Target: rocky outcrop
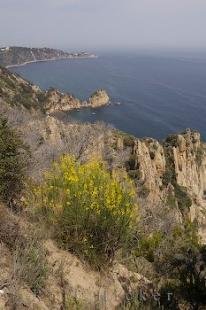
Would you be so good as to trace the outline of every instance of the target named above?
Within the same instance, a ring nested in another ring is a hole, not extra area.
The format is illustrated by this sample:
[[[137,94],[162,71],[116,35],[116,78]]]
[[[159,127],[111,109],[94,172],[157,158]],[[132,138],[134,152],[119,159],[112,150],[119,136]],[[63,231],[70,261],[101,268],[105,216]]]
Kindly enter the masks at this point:
[[[62,93],[55,89],[50,89],[46,94],[45,99],[43,104],[44,108],[48,114],[61,111],[62,112],[67,112],[71,110],[90,107],[93,108],[97,108],[108,104],[109,102],[109,97],[106,91],[104,90],[99,90],[92,94],[88,101],[81,101],[73,96],[69,94]]]
[[[110,99],[106,91],[101,89],[102,90],[97,90],[96,92],[92,94],[87,103],[87,105],[92,107],[95,108],[103,106],[108,104]]]
[[[99,309],[115,309],[121,302],[125,294],[123,281],[128,283],[128,290],[138,288],[149,285],[150,282],[145,278],[139,274],[134,272],[130,272],[127,268],[120,264],[115,264],[114,267],[108,270],[107,274],[101,274],[87,267],[75,256],[65,251],[58,249],[52,241],[48,240],[45,244],[47,250],[49,265],[53,266],[53,274],[61,276],[61,268],[62,270],[62,281],[64,284],[65,296],[75,296],[77,300],[84,301],[83,309],[96,309],[97,305]],[[51,276],[47,290],[48,290],[48,295],[52,296],[52,291],[56,291],[56,307],[62,303],[62,293],[58,285],[58,278],[55,279]],[[54,309],[59,309],[55,307]]]
[[[126,163],[126,166],[129,174],[135,179],[138,186],[145,186],[148,191],[148,195],[155,201],[159,197],[161,192],[170,184],[177,184],[183,187],[187,188],[188,192],[198,199],[203,199],[205,195],[206,185],[206,154],[205,149],[206,145],[200,140],[200,134],[195,131],[188,130],[181,134],[173,135],[169,136],[162,144],[156,140],[151,138],[139,139],[125,135],[119,135],[116,140],[117,149],[121,150],[126,149],[130,150]]]
[[[115,143],[118,151],[129,150],[125,159],[126,167],[128,174],[132,177],[136,184],[139,197],[143,198],[152,208],[163,202],[163,204],[171,204],[171,207],[178,208],[184,217],[186,213],[192,220],[196,219],[199,224],[199,232],[205,242],[206,240],[206,219],[205,215],[206,209],[206,144],[201,141],[199,132],[187,130],[181,134],[171,135],[161,144],[156,140],[150,138],[140,139],[126,135],[121,136],[117,136]]]
[[[49,272],[48,278],[46,279],[44,289],[38,297],[23,281],[17,282],[15,276],[16,269],[13,265],[14,258],[12,256],[12,251],[8,249],[4,243],[0,244],[1,255],[0,258],[1,267],[0,282],[0,309],[35,309],[48,310],[52,309],[56,310],[63,309],[83,309],[88,310],[97,309],[114,310],[120,305],[125,295],[136,289],[142,289],[146,290],[151,288],[151,282],[144,277],[137,273],[129,271],[125,266],[117,263],[105,273],[92,270],[91,268],[70,252],[59,249],[55,243],[51,240],[44,240],[43,247],[46,251],[46,256]]]
[[[23,106],[28,109],[34,109],[43,111],[49,114],[56,112],[67,112],[74,109],[87,108],[85,107],[97,108],[101,106],[107,105],[109,102],[109,96],[105,90],[98,90],[86,101],[82,101],[76,98],[72,95],[68,93],[63,93],[56,89],[52,88],[47,91],[43,91],[37,86],[23,79],[17,74],[12,74],[6,69],[0,66],[0,96],[2,100],[3,100],[12,106],[17,106],[21,107]]]
[[[81,106],[81,101],[77,99],[71,95],[62,93],[57,90],[53,89],[51,89],[46,93],[46,97],[44,103],[44,109],[45,109],[47,113],[53,113],[57,111],[61,111],[63,112],[68,111],[74,109],[80,108]]]

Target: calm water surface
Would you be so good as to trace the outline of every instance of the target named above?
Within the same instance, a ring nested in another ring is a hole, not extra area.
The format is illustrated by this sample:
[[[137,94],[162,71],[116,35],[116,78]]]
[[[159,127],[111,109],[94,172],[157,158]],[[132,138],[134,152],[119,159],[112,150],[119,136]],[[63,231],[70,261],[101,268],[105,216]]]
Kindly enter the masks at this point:
[[[162,139],[170,133],[178,132],[190,127],[200,131],[204,140],[206,139],[206,53],[200,56],[192,55],[186,57],[182,56],[170,56],[130,54],[111,54],[107,53],[96,59],[66,60],[62,60],[51,62],[44,62],[13,68],[12,70],[18,73],[27,79],[37,84],[43,89],[47,89],[52,86],[63,91],[69,92],[82,99],[87,98],[94,91],[99,88],[103,88],[107,90],[111,98],[111,105],[97,109],[86,109],[79,111],[73,111],[68,114],[68,121],[71,117],[78,120],[92,122],[99,121],[103,121],[112,125],[122,130],[140,137],[149,136]]]

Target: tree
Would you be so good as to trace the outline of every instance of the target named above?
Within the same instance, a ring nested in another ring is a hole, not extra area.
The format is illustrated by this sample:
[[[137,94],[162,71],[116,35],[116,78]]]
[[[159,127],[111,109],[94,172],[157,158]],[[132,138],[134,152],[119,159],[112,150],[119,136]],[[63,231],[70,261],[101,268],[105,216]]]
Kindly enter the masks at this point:
[[[0,117],[0,200],[10,206],[13,206],[20,197],[22,191],[24,187],[25,176],[26,160],[28,153],[28,148],[24,145],[19,136],[13,129],[11,129],[6,119]]]

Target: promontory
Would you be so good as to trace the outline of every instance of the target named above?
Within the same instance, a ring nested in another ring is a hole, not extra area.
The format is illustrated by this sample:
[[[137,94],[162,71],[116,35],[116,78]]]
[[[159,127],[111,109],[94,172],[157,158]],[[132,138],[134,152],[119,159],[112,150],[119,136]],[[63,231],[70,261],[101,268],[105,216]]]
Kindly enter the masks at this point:
[[[22,47],[12,46],[10,47],[0,47],[0,65],[4,66],[5,67],[11,67],[15,66],[24,65],[28,63],[44,61],[64,59],[81,58],[94,58],[97,56],[83,51],[79,52],[71,52],[63,51],[58,49],[46,48],[38,48]]]

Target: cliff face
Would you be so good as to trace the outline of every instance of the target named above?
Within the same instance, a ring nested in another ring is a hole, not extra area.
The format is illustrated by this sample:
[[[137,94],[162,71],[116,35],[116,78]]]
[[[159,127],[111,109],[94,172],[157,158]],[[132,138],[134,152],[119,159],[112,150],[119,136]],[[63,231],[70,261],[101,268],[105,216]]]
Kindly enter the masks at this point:
[[[118,137],[115,142],[118,151],[128,150],[125,160],[125,166],[129,174],[134,180],[136,184],[138,194],[153,208],[160,204],[169,204],[172,208],[176,207],[180,212],[176,217],[189,216],[192,220],[196,219],[199,224],[199,232],[205,242],[206,236],[205,230],[206,222],[205,214],[206,208],[206,144],[201,141],[199,132],[188,130],[184,133],[170,136],[161,144],[157,141],[153,139],[138,139],[128,136]]]
[[[206,157],[205,150],[205,144],[200,142],[200,133],[188,130],[184,133],[170,136],[161,144],[157,141],[153,139],[143,139],[139,140],[132,137],[130,141],[123,139],[122,148],[129,144],[131,150],[130,157],[127,164],[127,168],[129,172],[136,180],[139,186],[143,185],[150,191],[149,196],[154,200],[159,197],[160,193],[171,183],[173,186],[178,185],[187,188],[188,192],[198,199],[203,199],[206,188],[206,170],[205,161]]]

